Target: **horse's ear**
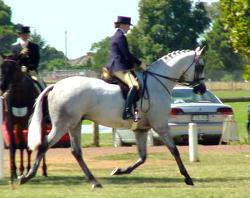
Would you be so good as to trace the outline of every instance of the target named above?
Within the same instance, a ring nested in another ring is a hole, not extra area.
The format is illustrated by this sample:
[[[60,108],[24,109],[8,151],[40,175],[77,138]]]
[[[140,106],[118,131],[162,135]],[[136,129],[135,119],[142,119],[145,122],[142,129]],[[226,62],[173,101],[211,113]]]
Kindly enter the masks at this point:
[[[195,51],[198,56],[200,56],[204,50],[205,46],[201,48],[200,46],[196,48]]]

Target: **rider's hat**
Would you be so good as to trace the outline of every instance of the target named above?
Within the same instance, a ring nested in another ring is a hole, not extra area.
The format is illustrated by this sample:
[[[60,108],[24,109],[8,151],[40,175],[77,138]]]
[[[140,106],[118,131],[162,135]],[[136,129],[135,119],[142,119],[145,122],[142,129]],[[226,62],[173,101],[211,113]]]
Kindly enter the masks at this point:
[[[17,32],[19,34],[29,34],[30,32],[30,27],[28,26],[19,26]]]
[[[122,16],[118,16],[117,19],[117,21],[113,23],[118,24],[125,24],[132,25],[131,22],[131,18],[130,17]]]

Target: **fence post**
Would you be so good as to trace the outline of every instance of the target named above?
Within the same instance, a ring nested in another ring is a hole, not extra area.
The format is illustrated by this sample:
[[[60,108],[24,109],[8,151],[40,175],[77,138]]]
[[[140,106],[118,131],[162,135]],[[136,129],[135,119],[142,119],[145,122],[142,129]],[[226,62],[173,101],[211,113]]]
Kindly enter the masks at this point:
[[[3,123],[3,101],[1,96],[0,99],[0,179],[4,177],[4,148],[3,133],[2,125]]]
[[[191,162],[197,162],[199,161],[198,152],[198,148],[197,144],[198,146],[197,130],[197,124],[193,123],[189,123],[189,158]]]
[[[100,146],[99,137],[99,125],[97,123],[93,122],[93,142],[94,146],[99,147]]]

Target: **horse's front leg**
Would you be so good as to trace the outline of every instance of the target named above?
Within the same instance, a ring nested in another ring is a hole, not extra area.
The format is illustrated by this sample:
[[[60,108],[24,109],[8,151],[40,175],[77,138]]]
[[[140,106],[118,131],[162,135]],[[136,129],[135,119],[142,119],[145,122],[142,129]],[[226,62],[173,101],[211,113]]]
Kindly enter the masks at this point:
[[[139,155],[139,158],[135,163],[128,167],[124,169],[119,168],[115,168],[111,173],[111,175],[116,175],[129,174],[134,170],[144,163],[146,161],[147,155],[147,131],[143,130],[137,130],[136,132],[135,130],[135,135],[136,139],[137,147]]]
[[[17,177],[16,165],[15,156],[16,151],[15,144],[14,134],[12,125],[9,123],[8,122],[9,127],[8,125],[9,141],[9,145],[10,161],[10,175],[11,183],[13,183],[14,179],[18,178]]]
[[[175,159],[179,168],[179,169],[181,173],[185,178],[185,180],[184,180],[187,185],[194,185],[192,180],[187,171],[181,159],[180,154],[173,140],[173,139],[169,133],[167,127],[167,130],[156,130],[156,131],[160,136],[165,144],[168,148]],[[162,131],[164,132],[161,132]]]
[[[24,163],[23,150],[25,149],[21,148],[19,149],[20,151],[20,160],[19,173],[21,175],[23,175],[24,169]]]

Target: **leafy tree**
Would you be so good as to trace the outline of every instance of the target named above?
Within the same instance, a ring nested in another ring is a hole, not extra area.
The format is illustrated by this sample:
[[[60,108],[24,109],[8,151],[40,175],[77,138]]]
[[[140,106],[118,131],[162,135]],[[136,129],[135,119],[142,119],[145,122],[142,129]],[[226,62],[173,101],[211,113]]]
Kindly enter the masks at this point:
[[[249,57],[250,53],[250,19],[249,0],[221,0],[220,2],[221,14],[222,23],[223,23],[225,29],[228,33],[228,35],[230,43],[237,53],[238,52],[244,54]]]
[[[91,51],[92,57],[91,61],[87,62],[88,66],[91,66],[92,69],[100,72],[102,67],[107,63],[109,56],[109,51],[110,47],[111,39],[110,37],[107,37],[101,41],[97,43],[92,44],[90,51]]]
[[[197,39],[204,29],[208,27],[210,20],[207,16],[203,3],[197,3],[193,8],[190,1],[186,0],[141,0],[139,4],[139,12],[140,16],[138,25],[131,32],[128,39],[131,44],[132,51],[138,55],[144,58],[147,63],[151,63],[158,58],[174,50],[195,48],[197,44]]]
[[[39,45],[40,49],[40,65],[39,69],[42,70],[46,69],[51,70],[53,70],[53,63],[55,63],[54,67],[56,68],[60,67],[60,69],[65,66],[65,61],[67,61],[67,58],[65,57],[63,52],[57,50],[57,49],[46,44],[46,42],[40,35],[35,32],[32,34],[31,35],[31,40],[35,43]],[[63,62],[64,63],[60,66],[58,66],[59,62]],[[57,60],[60,59],[61,59],[61,61]],[[46,64],[50,63],[49,64],[49,65]],[[54,60],[56,61],[51,61]]]
[[[205,42],[207,46],[207,49],[205,54],[206,70],[206,74],[208,78],[215,80],[219,80],[223,78],[223,75],[226,75],[226,72],[230,72],[232,76],[232,80],[241,79],[241,72],[238,73],[238,71],[242,71],[243,61],[242,56],[239,56],[241,55],[235,53],[233,49],[228,43],[228,36],[227,32],[224,31],[221,21],[218,19],[213,23],[212,30],[205,35]]]
[[[11,22],[11,10],[9,6],[5,5],[3,1],[1,0],[0,1],[0,53],[9,53],[11,44],[12,43],[15,41],[15,37],[14,26]]]
[[[64,59],[58,59],[57,58],[50,60],[47,64],[47,69],[50,71],[58,70],[63,69],[68,69],[69,65]]]

